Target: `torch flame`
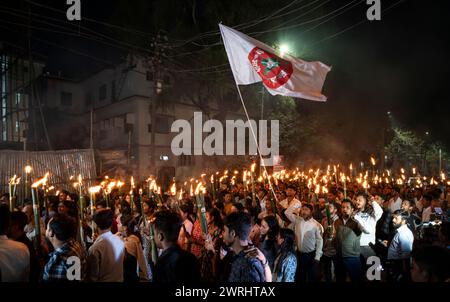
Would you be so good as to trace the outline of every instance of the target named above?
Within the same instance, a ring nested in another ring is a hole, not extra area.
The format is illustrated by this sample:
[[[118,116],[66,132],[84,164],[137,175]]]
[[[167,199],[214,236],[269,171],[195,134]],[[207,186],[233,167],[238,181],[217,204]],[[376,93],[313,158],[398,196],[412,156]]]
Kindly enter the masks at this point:
[[[176,185],[174,182],[173,185],[171,187],[171,192],[172,196],[175,196],[176,194]]]
[[[31,171],[32,169],[32,167],[28,165],[28,166],[25,167],[25,171],[28,175]]]
[[[251,172],[253,173],[255,171],[256,163],[253,163],[251,166]]]
[[[88,190],[90,194],[94,194],[99,192],[101,188],[101,186],[97,185],[99,186],[94,186],[89,188]]]
[[[131,180],[131,187],[132,189],[136,186],[134,184],[134,179],[132,175]]]
[[[15,184],[16,176],[15,174],[10,180],[9,184]]]
[[[48,172],[44,175],[45,176],[31,185],[33,186],[31,187],[36,188],[42,185],[45,185],[47,181],[48,175],[49,177],[49,172]]]
[[[116,182],[112,181],[114,182],[110,182],[107,187],[107,192],[110,193],[111,193],[112,190],[116,184]]]
[[[370,159],[373,166],[375,166],[375,162],[376,164],[375,159],[374,157],[370,157],[372,158]]]
[[[318,183],[315,188],[315,192],[317,195],[320,191],[320,186]]]

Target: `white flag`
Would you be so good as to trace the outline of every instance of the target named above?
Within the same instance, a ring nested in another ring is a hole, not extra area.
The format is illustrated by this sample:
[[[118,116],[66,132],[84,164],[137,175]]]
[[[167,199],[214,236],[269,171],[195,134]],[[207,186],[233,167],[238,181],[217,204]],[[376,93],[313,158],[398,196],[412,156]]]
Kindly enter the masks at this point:
[[[326,101],[326,97],[321,92],[327,74],[331,68],[320,62],[307,62],[297,58],[287,55],[282,58],[278,56],[273,48],[240,32],[226,26],[219,24],[224,45],[235,80],[238,85],[245,85],[263,81],[263,84],[272,95],[281,95],[317,101]]]

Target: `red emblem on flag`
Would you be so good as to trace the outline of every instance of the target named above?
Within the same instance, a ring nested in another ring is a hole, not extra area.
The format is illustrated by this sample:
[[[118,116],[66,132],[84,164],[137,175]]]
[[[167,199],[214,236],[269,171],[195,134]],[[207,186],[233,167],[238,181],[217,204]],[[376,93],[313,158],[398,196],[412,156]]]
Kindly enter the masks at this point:
[[[265,51],[258,47],[254,47],[249,53],[248,58],[252,66],[261,78],[265,86],[271,89],[276,89],[285,84],[290,78],[293,71],[292,63],[281,58],[274,54]]]

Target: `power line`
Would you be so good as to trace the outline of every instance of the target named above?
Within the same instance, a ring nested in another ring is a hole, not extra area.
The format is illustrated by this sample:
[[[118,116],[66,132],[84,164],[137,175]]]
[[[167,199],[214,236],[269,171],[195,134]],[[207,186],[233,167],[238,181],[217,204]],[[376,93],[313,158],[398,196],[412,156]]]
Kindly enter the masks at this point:
[[[127,28],[117,25],[109,23],[96,20],[91,18],[83,17],[83,21],[84,20],[94,23],[103,25],[111,28],[115,28],[120,30],[137,34],[148,37],[150,36],[149,33],[141,31],[135,29]],[[65,15],[67,15],[65,11],[61,10],[45,5],[29,0],[24,0],[27,2],[33,5],[64,14]]]
[[[317,6],[312,8],[313,9],[308,10],[305,12],[299,15],[292,19],[286,21],[276,26],[276,28],[279,28],[293,21],[297,20],[306,15],[318,9],[324,5],[330,2],[332,0],[328,0],[321,3]]]
[[[287,23],[285,22],[280,25],[271,29],[267,30],[249,33],[247,34],[250,36],[256,37],[262,34],[277,31],[285,30],[301,26],[307,24],[315,22],[342,10],[343,11],[334,15],[322,22],[312,27],[303,32],[309,31],[321,25],[326,23],[331,20],[349,10],[355,7],[359,4],[365,2],[361,0],[354,0],[340,7],[325,15],[309,20],[283,27],[284,26],[280,26]],[[296,17],[296,18],[286,21],[291,23],[291,21],[307,14],[317,9],[332,0],[328,0]],[[198,44],[196,45],[210,48],[214,46],[222,45],[222,41],[206,45],[202,45]],[[203,50],[198,50],[200,51],[195,51],[184,53],[173,55],[177,57],[186,54],[201,52]],[[351,7],[345,8],[350,5]],[[359,2],[360,3],[354,3]]]
[[[364,19],[338,32],[334,34],[328,36],[322,39],[311,44],[310,47],[312,47],[316,45],[326,41],[334,38],[358,26],[369,21],[367,18]],[[398,1],[382,11],[382,12],[384,15],[388,14],[389,9],[390,10],[401,3],[407,1],[405,0],[401,0],[399,1]]]
[[[50,23],[43,20],[37,20],[34,22],[42,23],[46,24],[52,27],[65,30],[66,31],[57,30],[53,29],[34,26],[32,28],[37,30],[57,33],[62,34],[69,35],[77,37],[84,38],[94,41],[123,50],[139,50],[145,52],[150,52],[150,50],[139,46],[127,43],[99,33],[93,32],[102,37],[110,40],[118,44],[118,45],[107,42],[96,37],[91,34],[88,34],[74,31],[66,27]],[[15,23],[11,21],[4,20],[0,20],[1,22],[9,23],[15,25],[28,27],[29,26],[22,23]],[[15,15],[22,18],[26,18],[25,16],[8,11],[0,10],[2,12],[9,14]],[[85,27],[81,27],[87,30],[93,31]],[[124,46],[119,46],[119,45],[123,45]]]
[[[355,7],[360,4],[366,2],[359,0],[354,0],[340,7],[325,15],[309,20],[298,23],[282,27],[276,27],[273,29],[263,31],[255,32],[248,34],[251,35],[256,36],[264,33],[268,33],[276,31],[286,30],[298,27],[307,24],[312,23],[327,17],[341,10],[343,10],[343,11],[318,24],[318,25],[312,28],[316,28],[319,24],[320,25],[324,24],[347,11]],[[345,9],[344,8],[348,6],[353,3],[354,4]],[[310,30],[309,28],[307,31]]]
[[[288,8],[299,1],[298,0],[294,0],[285,6],[279,9],[275,12],[265,17],[251,21],[246,22],[233,26],[234,28],[242,30],[243,29],[247,28],[252,27],[263,22],[267,20],[286,9],[287,8]],[[179,45],[175,45],[174,47],[180,47],[199,39],[209,36],[215,36],[220,34],[220,30],[210,30],[212,31],[205,32],[183,41],[183,43]],[[288,14],[292,13],[291,11],[290,13],[286,13]],[[314,1],[315,2],[318,0]]]

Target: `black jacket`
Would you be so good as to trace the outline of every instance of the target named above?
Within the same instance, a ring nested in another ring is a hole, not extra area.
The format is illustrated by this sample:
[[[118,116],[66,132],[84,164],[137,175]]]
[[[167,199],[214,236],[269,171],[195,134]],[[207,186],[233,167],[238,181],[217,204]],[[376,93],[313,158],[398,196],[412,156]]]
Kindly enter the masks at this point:
[[[164,251],[158,259],[155,267],[154,278],[154,282],[166,282],[189,283],[200,282],[200,266],[196,257],[192,254],[182,249],[177,244]]]

